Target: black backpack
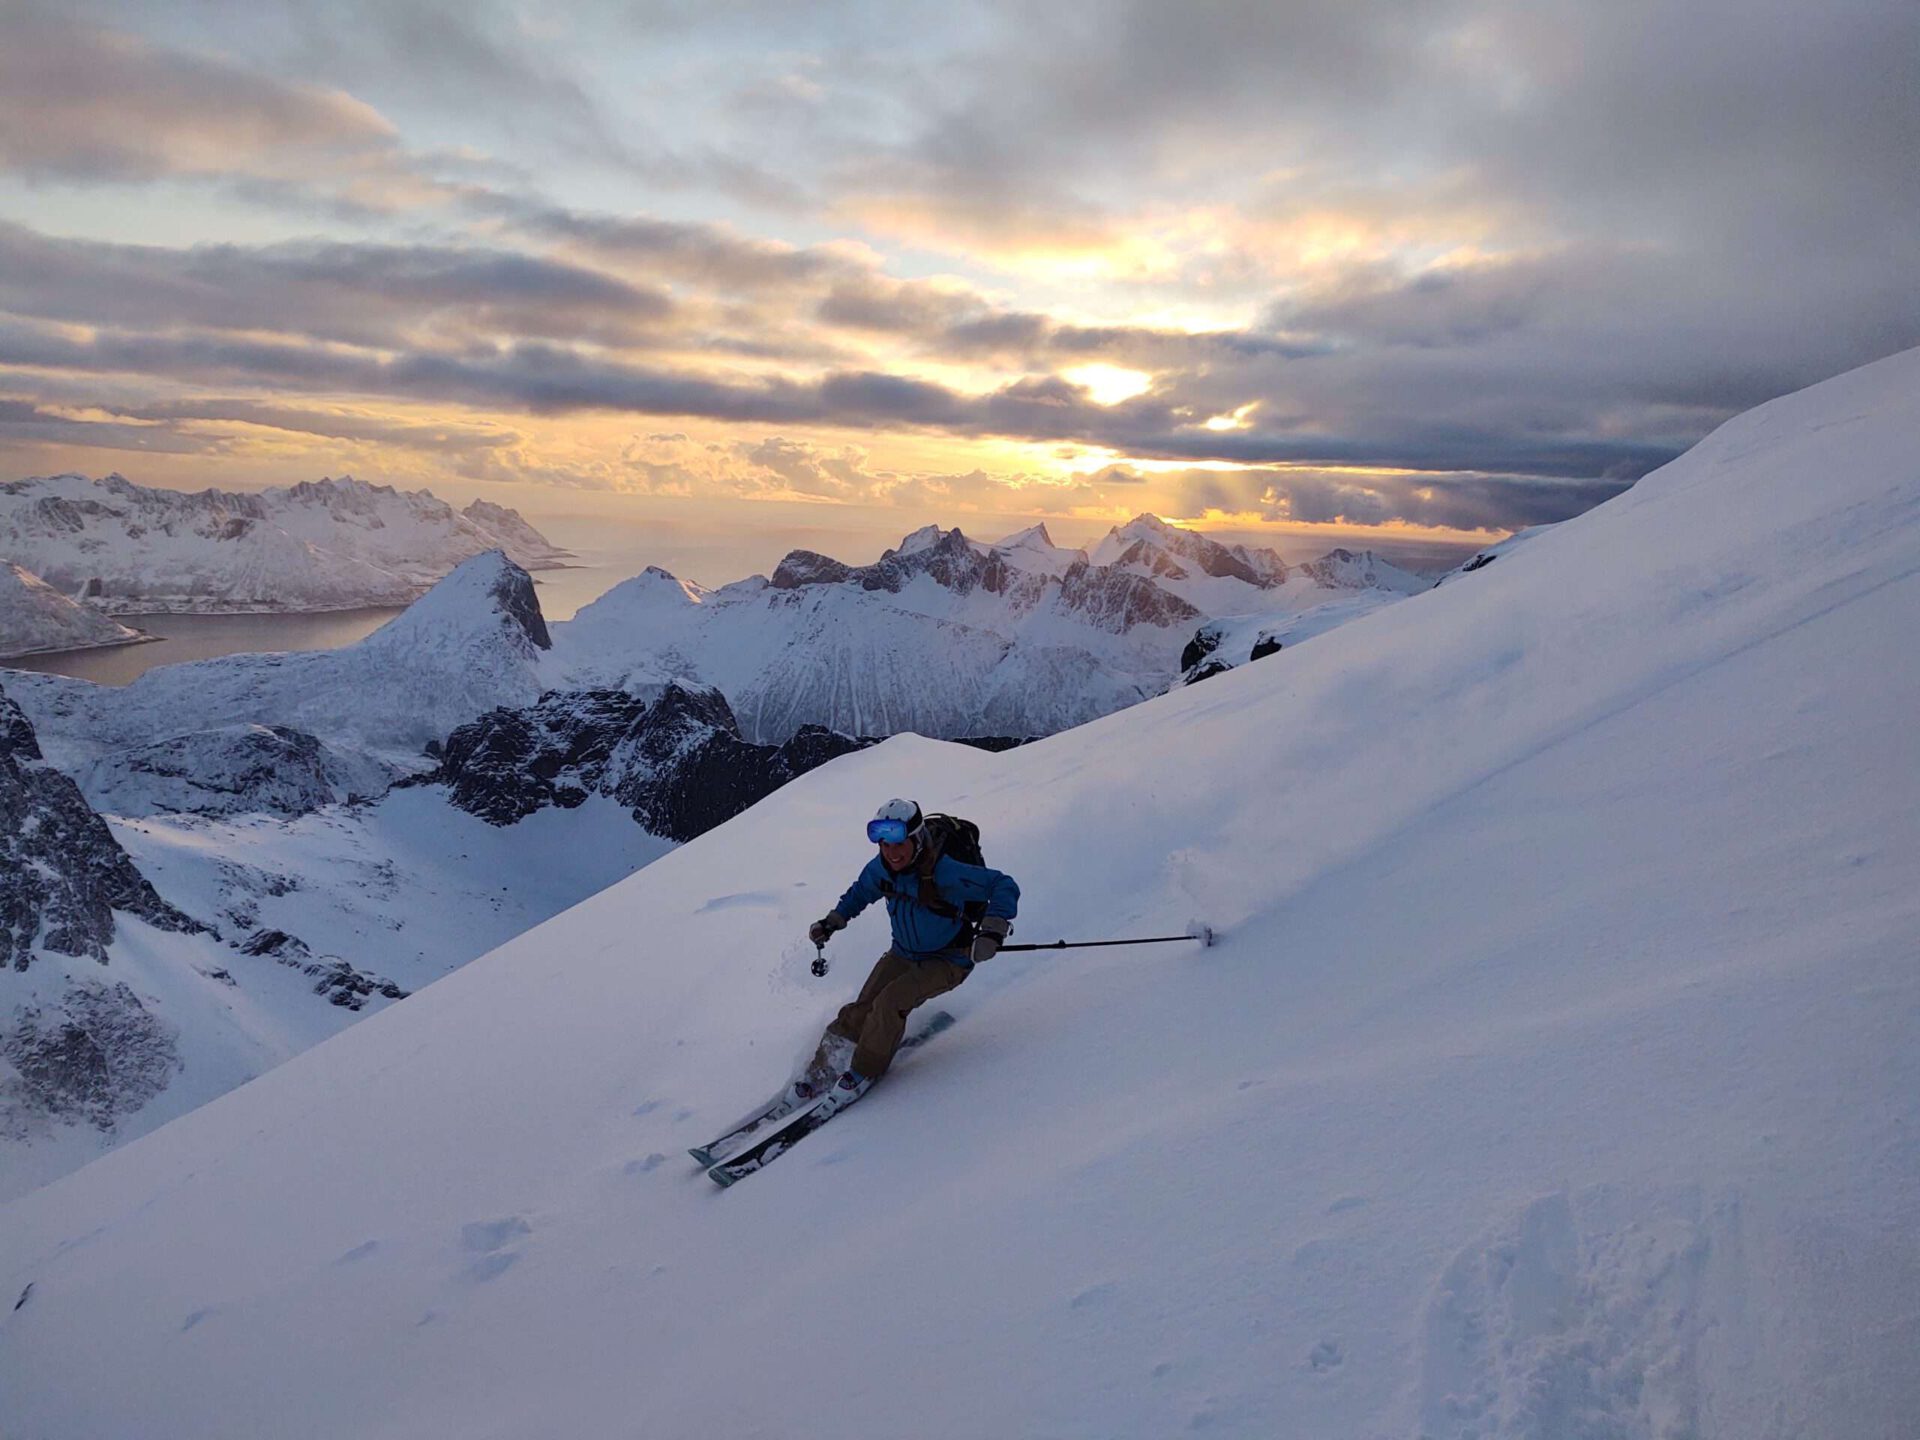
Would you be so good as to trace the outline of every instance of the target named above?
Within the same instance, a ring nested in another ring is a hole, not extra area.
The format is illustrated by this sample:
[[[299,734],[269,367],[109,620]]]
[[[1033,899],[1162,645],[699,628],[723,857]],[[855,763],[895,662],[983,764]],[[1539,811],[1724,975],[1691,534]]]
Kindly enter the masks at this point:
[[[942,854],[966,865],[984,866],[979,826],[970,820],[938,813],[924,815],[926,837],[915,870],[918,880],[917,902],[941,917],[962,917],[966,925],[955,943],[970,943],[975,926],[986,913],[986,901],[968,900],[958,907],[946,900],[937,887],[932,872]]]

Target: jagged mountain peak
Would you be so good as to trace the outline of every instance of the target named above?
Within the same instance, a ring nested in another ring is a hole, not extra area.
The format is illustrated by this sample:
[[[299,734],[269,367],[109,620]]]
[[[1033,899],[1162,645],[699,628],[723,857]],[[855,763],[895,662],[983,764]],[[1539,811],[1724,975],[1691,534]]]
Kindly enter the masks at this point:
[[[951,532],[943,532],[938,523],[930,523],[904,536],[897,547],[891,553],[898,555],[908,555],[941,543],[949,533],[956,535],[960,533],[957,529]]]
[[[303,501],[329,502],[345,498],[395,497],[399,492],[392,486],[363,481],[348,474],[339,477],[323,476],[315,481],[302,481],[286,487],[273,487],[272,492]],[[413,492],[420,500],[444,507],[444,503],[432,495],[431,490]]]
[[[1114,527],[1091,552],[1095,564],[1128,566],[1170,579],[1183,579],[1195,569],[1209,578],[1238,580],[1263,589],[1276,587],[1287,580],[1288,567],[1275,551],[1238,544],[1224,545],[1200,533],[1177,526],[1151,513],[1141,513],[1122,526]]]
[[[1044,522],[1041,522],[1003,538],[994,544],[993,548],[1003,550],[1027,547],[1036,547],[1056,548]]]

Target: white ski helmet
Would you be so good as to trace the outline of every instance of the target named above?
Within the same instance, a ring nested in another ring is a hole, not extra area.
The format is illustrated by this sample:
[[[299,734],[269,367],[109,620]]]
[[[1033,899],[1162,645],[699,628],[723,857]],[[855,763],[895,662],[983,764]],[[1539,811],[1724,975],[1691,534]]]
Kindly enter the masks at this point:
[[[900,843],[907,840],[918,842],[924,827],[924,821],[920,807],[914,801],[896,798],[883,804],[868,823],[867,830],[869,840],[874,843]]]

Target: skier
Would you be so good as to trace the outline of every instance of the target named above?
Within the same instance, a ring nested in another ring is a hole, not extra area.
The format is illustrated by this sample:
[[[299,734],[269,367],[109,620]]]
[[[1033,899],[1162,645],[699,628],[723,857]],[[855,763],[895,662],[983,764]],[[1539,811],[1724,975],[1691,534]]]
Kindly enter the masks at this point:
[[[879,959],[855,1000],[843,1007],[823,1037],[811,1074],[833,1074],[838,1057],[852,1052],[823,1106],[831,1113],[858,1100],[889,1067],[903,1039],[907,1015],[920,1004],[965,982],[975,965],[992,957],[1010,932],[1020,892],[1012,877],[982,865],[968,864],[942,852],[939,816],[930,827],[916,802],[896,798],[882,805],[867,827],[867,836],[879,849],[831,911],[809,928],[809,938],[819,947],[875,901],[885,898],[892,929],[892,945]],[[983,902],[985,914],[974,920],[966,914],[966,902]]]

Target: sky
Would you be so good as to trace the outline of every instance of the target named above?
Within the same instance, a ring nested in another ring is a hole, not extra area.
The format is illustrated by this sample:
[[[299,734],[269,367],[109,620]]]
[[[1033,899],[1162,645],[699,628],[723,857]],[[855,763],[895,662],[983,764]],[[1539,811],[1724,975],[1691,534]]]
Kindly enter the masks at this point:
[[[1040,519],[1071,544],[1143,510],[1304,553],[1331,542],[1405,550],[1475,543],[1598,504],[1744,408],[1920,341],[1920,9],[1907,0],[1780,4],[1765,0],[1082,3],[592,0],[587,3],[0,0],[0,479],[70,470],[171,486],[246,489],[340,473],[550,517],[768,533],[899,535],[932,520],[990,538]]]

